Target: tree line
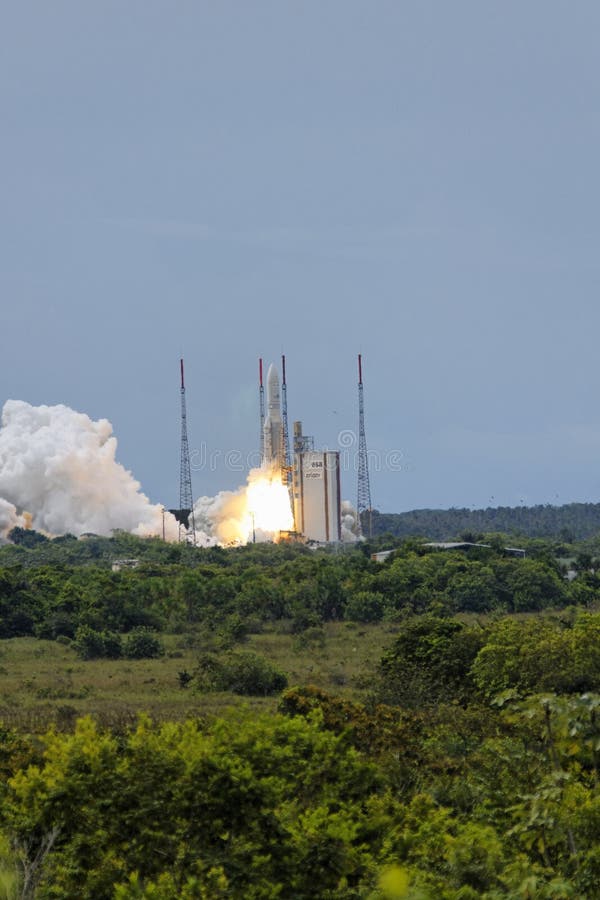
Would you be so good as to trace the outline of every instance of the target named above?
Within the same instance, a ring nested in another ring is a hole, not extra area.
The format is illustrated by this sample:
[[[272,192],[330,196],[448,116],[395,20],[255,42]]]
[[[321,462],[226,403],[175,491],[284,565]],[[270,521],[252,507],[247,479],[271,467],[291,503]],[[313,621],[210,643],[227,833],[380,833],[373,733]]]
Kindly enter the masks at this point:
[[[464,532],[498,532],[535,537],[551,537],[569,541],[580,540],[596,536],[600,531],[600,503],[571,503],[559,506],[547,504],[531,506],[501,507],[489,507],[485,509],[454,508],[445,510],[427,509],[414,510],[396,514],[373,511],[372,518],[373,532],[376,536],[386,533],[399,537],[426,536],[433,540],[452,540]]]
[[[400,621],[409,614],[431,612],[438,614],[505,612],[529,612],[573,604],[589,606],[600,596],[600,570],[591,554],[581,554],[570,563],[578,569],[572,581],[565,578],[565,565],[545,547],[532,545],[532,556],[521,559],[505,555],[502,542],[467,553],[437,551],[415,541],[403,543],[383,564],[370,559],[362,545],[343,553],[310,551],[301,546],[264,545],[228,551],[195,551],[190,562],[154,562],[141,556],[138,567],[115,572],[86,560],[83,565],[56,563],[11,563],[5,547],[0,552],[0,638],[31,635],[47,639],[75,639],[82,629],[122,634],[138,628],[177,633],[199,625],[252,631],[271,621],[289,620],[295,632],[333,620],[346,619],[359,622]],[[160,552],[170,553],[172,548],[163,544]],[[37,555],[38,550],[22,550]]]

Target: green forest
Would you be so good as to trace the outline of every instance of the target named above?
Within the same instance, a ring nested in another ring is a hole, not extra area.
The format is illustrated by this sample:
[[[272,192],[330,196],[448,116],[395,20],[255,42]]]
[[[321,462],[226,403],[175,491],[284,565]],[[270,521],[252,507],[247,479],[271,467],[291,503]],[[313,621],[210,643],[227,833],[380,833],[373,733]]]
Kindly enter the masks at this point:
[[[454,508],[445,510],[422,509],[397,514],[374,512],[372,518],[373,532],[377,535],[388,533],[398,537],[417,536],[427,537],[431,540],[449,540],[464,531],[479,532],[498,532],[536,537],[553,537],[571,541],[595,537],[600,531],[600,504],[588,503],[572,503],[558,506],[548,504],[535,506],[495,507],[484,509]]]
[[[524,559],[505,550],[514,539],[496,530],[469,535],[488,546],[445,552],[416,537],[400,538],[388,533],[346,548],[309,549],[299,543],[204,549],[117,533],[112,537],[56,538],[18,529],[0,550],[0,897],[96,900],[146,898],[283,898],[291,900],[462,900],[600,898],[600,543],[594,535],[521,536]],[[382,563],[370,558],[379,549],[394,550]]]

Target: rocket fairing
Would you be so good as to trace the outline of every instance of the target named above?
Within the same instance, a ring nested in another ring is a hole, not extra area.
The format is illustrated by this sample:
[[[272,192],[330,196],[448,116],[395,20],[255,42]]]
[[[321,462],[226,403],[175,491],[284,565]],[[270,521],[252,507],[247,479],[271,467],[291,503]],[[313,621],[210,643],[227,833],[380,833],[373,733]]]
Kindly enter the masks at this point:
[[[284,463],[282,459],[282,425],[280,392],[278,371],[273,364],[268,369],[266,388],[267,400],[267,412],[263,428],[263,445],[264,451],[262,464],[275,465],[280,468]]]

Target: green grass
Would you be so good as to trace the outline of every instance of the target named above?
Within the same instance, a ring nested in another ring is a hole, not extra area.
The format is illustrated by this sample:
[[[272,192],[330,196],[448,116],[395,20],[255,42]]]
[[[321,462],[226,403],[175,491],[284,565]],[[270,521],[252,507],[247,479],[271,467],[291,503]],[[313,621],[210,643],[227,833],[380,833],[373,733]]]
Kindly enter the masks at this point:
[[[6,725],[37,734],[53,724],[60,729],[70,729],[76,717],[90,713],[103,724],[116,728],[133,723],[140,712],[147,712],[157,721],[219,715],[229,708],[274,710],[279,698],[242,698],[230,693],[201,694],[179,687],[178,672],[194,670],[198,651],[181,635],[162,635],[168,653],[163,658],[154,660],[80,660],[72,648],[56,642],[17,637],[0,642],[0,719]],[[364,697],[366,680],[393,639],[393,629],[385,625],[356,625],[349,623],[328,623],[322,630],[322,636],[313,630],[306,636],[288,635],[275,630],[252,636],[234,648],[260,653],[287,674],[289,685],[314,684],[339,695],[354,699]]]

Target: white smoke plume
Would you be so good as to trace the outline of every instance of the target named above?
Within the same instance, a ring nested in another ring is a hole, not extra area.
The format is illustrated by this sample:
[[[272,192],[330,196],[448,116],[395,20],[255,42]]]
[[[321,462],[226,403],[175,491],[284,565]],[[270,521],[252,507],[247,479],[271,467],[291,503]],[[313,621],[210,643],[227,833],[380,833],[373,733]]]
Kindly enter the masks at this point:
[[[343,543],[351,543],[359,540],[358,517],[356,510],[350,501],[342,501],[341,506],[341,538]]]
[[[25,402],[9,400],[4,405],[0,430],[0,539],[16,526],[32,528],[50,535],[70,533],[78,536],[87,532],[108,536],[115,528],[143,536],[163,534],[163,508],[150,503],[131,473],[116,461],[117,441],[109,421],[103,419],[96,421],[63,405],[35,407]],[[279,539],[279,532],[293,529],[293,519],[288,492],[276,470],[257,468],[249,473],[246,484],[235,491],[222,491],[214,497],[199,497],[194,506],[197,541],[200,546],[244,544],[251,541],[271,541]],[[345,500],[342,504],[342,541],[357,541],[357,515],[351,504]],[[164,524],[166,540],[178,540],[178,526],[174,517],[165,511]]]
[[[51,535],[94,533],[107,536],[116,528],[144,536],[163,534],[162,506],[151,504],[130,472],[116,461],[117,440],[112,433],[112,425],[105,419],[96,421],[63,405],[35,407],[25,402],[9,400],[4,405],[0,430],[0,533],[6,534],[15,525],[30,527]],[[178,526],[173,516],[167,512],[164,517],[166,538],[177,540]]]
[[[246,543],[248,536],[248,531],[252,526],[251,519],[249,523],[245,514],[245,487],[241,487],[236,491],[221,491],[215,497],[203,496],[194,501],[194,515],[197,541],[200,546],[228,545]]]

